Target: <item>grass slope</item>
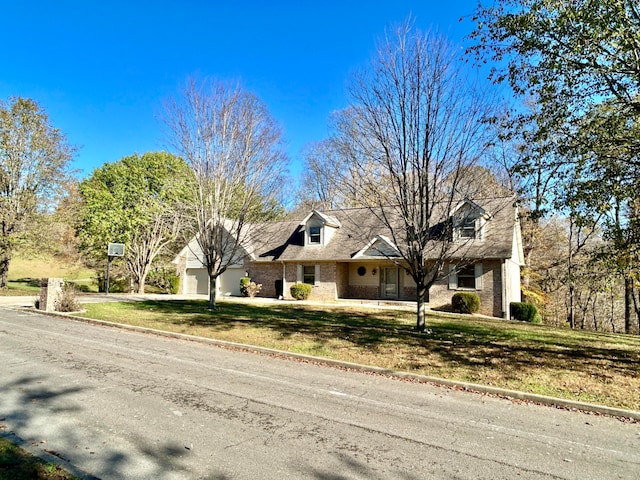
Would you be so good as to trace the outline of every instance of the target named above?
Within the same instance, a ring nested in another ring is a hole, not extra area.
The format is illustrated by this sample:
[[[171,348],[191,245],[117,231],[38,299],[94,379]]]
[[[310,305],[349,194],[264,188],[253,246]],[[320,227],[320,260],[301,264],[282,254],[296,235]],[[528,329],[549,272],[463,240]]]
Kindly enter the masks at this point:
[[[45,256],[37,258],[29,258],[18,255],[11,260],[8,276],[8,289],[4,290],[0,290],[0,295],[37,295],[40,289],[40,282],[41,278],[62,278],[71,281],[80,285],[86,285],[94,291],[97,291],[97,286],[92,279],[96,275],[93,271],[83,266],[70,264],[49,256]]]
[[[430,334],[420,334],[413,331],[414,320],[413,313],[399,310],[385,310],[343,306],[322,306],[281,303],[263,303],[257,300],[249,302],[226,300],[219,302],[219,310],[208,312],[204,301],[150,301],[127,303],[88,304],[86,317],[289,351],[404,371],[635,410],[640,410],[640,337],[580,331],[470,316],[458,316],[433,313],[426,318]]]

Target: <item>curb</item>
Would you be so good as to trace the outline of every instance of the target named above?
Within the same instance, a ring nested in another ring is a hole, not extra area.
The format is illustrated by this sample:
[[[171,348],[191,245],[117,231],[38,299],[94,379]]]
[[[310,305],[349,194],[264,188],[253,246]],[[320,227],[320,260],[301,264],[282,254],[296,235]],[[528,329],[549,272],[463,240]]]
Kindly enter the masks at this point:
[[[579,411],[629,419],[640,422],[640,411],[622,409],[566,399],[506,389],[484,385],[429,376],[365,365],[262,347],[219,340],[185,334],[129,325],[77,316],[67,313],[30,310],[43,315],[63,317],[80,322],[113,327],[170,338],[174,338],[246,351],[296,359],[329,366],[383,375],[387,376],[460,389],[466,391],[492,395],[564,409]]]

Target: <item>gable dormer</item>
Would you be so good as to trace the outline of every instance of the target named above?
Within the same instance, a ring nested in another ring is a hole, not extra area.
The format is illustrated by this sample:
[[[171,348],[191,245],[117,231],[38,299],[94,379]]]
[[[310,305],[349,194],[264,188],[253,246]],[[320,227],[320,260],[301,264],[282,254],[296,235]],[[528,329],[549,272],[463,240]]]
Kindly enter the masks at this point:
[[[401,255],[398,249],[389,238],[382,235],[378,235],[371,240],[359,251],[353,256],[354,259],[369,258],[389,258],[400,257]]]
[[[487,220],[492,218],[491,214],[486,211],[480,206],[469,199],[465,199],[456,206],[451,212],[450,216],[453,228],[453,241],[483,240],[485,233]]]
[[[299,224],[303,227],[304,235],[304,247],[322,246],[327,245],[336,231],[342,226],[339,221],[334,217],[315,210],[314,210]]]

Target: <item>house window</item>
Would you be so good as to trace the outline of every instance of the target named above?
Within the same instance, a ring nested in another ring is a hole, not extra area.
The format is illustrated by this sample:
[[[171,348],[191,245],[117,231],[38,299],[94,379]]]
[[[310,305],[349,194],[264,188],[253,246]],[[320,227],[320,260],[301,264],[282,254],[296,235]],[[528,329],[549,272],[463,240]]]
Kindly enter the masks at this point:
[[[303,283],[314,285],[315,283],[315,266],[311,265],[312,266],[303,266]]]
[[[469,265],[467,266],[459,267],[457,274],[457,288],[472,289],[476,289],[476,274],[474,265]]]
[[[321,227],[317,226],[311,226],[313,227],[309,227],[309,243],[312,244],[320,244],[321,242]]]
[[[462,239],[476,239],[476,220],[473,218],[465,217],[461,222],[459,228],[459,237]]]

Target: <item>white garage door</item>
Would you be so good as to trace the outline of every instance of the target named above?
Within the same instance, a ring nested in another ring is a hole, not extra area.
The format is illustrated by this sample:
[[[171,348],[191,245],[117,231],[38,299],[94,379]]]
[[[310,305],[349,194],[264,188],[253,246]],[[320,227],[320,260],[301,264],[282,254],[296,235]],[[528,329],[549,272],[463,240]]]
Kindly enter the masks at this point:
[[[231,296],[240,296],[240,280],[245,274],[244,268],[229,268],[218,278],[219,284],[219,291],[222,295]]]
[[[185,293],[188,294],[205,294],[205,295],[209,293],[209,279],[208,274],[206,269],[187,269],[186,272],[186,278],[185,276],[186,284]]]

